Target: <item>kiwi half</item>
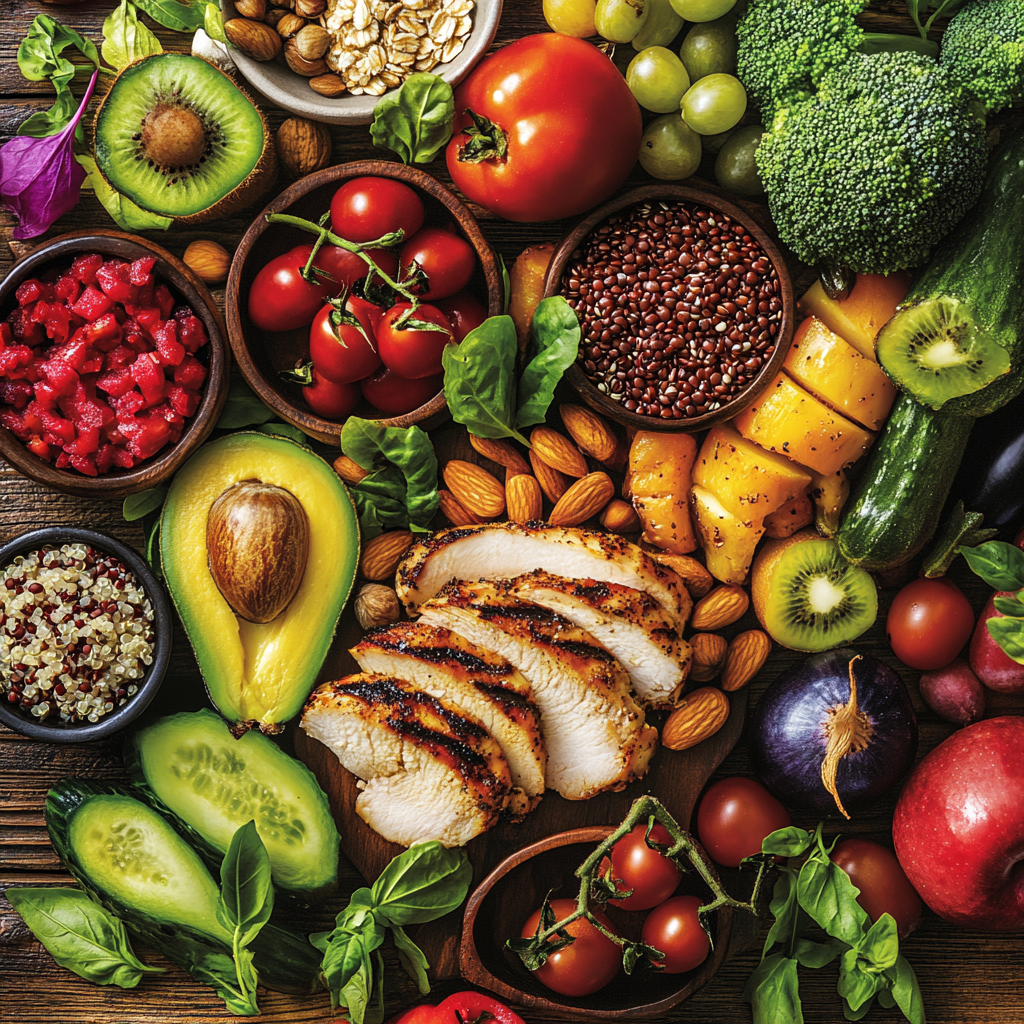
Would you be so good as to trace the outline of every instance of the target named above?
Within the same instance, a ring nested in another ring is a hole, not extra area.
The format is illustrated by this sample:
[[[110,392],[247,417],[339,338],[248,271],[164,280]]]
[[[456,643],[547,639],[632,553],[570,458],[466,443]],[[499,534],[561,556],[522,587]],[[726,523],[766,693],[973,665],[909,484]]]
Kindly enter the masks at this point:
[[[1010,356],[1006,349],[976,323],[967,305],[952,297],[944,296],[923,301],[903,309],[882,328],[877,340],[878,361],[896,385],[909,392],[923,404],[939,409],[949,400],[976,392],[1010,370]]]
[[[270,130],[261,112],[231,78],[202,58],[176,52],[149,56],[130,65],[120,73],[99,108],[94,132],[97,168],[112,187],[146,210],[192,223],[225,216],[251,203],[272,184],[276,174],[276,156]]]

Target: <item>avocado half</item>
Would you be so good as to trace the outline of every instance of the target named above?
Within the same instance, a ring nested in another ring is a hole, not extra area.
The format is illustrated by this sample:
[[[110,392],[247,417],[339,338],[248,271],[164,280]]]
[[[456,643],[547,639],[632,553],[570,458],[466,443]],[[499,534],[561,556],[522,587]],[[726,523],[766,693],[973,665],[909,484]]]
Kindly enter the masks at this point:
[[[98,110],[95,127],[95,157],[98,169],[109,185],[141,208],[188,223],[198,223],[226,216],[254,202],[276,180],[277,160],[273,139],[264,115],[231,77],[203,58],[177,53],[164,53],[147,56],[127,66],[118,75]]]
[[[265,733],[276,733],[301,710],[329,650],[339,618],[354,583],[360,547],[358,518],[346,488],[328,464],[308,449],[286,438],[242,431],[202,446],[175,476],[162,511],[160,547],[165,580],[192,645],[211,700],[238,732],[257,725]],[[208,563],[207,524],[211,506],[221,494],[239,482],[258,480],[287,490],[301,503],[309,522],[308,556],[301,583],[287,607],[269,623],[253,623],[238,617],[216,585]]]

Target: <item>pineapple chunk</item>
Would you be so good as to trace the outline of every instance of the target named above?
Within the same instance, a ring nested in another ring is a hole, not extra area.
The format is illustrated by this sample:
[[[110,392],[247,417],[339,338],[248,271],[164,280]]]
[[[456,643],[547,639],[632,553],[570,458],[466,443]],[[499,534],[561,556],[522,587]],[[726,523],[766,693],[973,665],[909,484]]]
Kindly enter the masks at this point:
[[[784,365],[786,371],[794,380],[831,407],[868,429],[877,430],[885,423],[896,396],[896,389],[877,363],[865,357],[841,337],[833,332],[814,316],[807,318],[798,329]]]
[[[734,423],[742,435],[769,450],[779,452],[817,473],[832,474],[857,461],[872,444],[875,436],[831,410],[781,372],[757,400],[735,418]]]
[[[837,473],[825,475],[812,473],[812,483],[810,494],[815,506],[815,522],[819,532],[824,537],[831,538],[837,533],[841,513],[849,494],[849,483],[846,473],[841,470]]]
[[[696,441],[691,434],[637,431],[630,448],[628,476],[628,491],[643,528],[643,539],[658,548],[677,554],[686,554],[698,547],[690,516],[689,503],[693,466],[697,453]]]
[[[814,509],[810,499],[806,493],[801,493],[787,502],[777,510],[765,518],[765,531],[768,537],[775,539],[781,539],[789,536],[812,523],[815,517]]]
[[[697,528],[705,555],[707,568],[713,576],[722,582],[732,584],[741,584],[745,582],[752,562],[757,544],[765,530],[763,518],[747,519],[735,516],[710,492],[699,486],[693,486],[692,498]]]

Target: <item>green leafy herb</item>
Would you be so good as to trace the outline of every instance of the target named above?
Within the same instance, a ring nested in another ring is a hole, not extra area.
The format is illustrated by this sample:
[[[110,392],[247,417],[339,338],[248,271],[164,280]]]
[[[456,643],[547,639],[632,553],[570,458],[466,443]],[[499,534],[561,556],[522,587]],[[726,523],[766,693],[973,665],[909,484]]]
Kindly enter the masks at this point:
[[[582,332],[576,314],[563,297],[555,296],[540,301],[533,316],[531,327],[531,358],[524,370],[518,385],[519,402],[514,425],[519,430],[532,425],[544,422],[557,385],[566,371],[576,361]]]
[[[802,1007],[799,994],[798,963],[796,959],[777,953],[765,958],[748,980],[742,998],[752,1004],[754,1024],[803,1024]]]
[[[81,187],[93,190],[97,198],[117,225],[126,231],[165,230],[173,224],[173,219],[152,213],[139,207],[133,202],[113,189],[99,172],[94,159],[91,155],[76,154],[75,158],[85,171],[87,176]]]
[[[256,396],[240,377],[233,376],[230,383],[228,397],[215,429],[222,430],[233,430],[251,426],[258,426],[274,419],[275,413]]]
[[[163,579],[163,574],[160,547],[160,541],[161,519],[160,515],[154,515],[149,525],[145,527],[146,541],[146,558],[157,577]]]
[[[252,994],[247,990],[239,987],[238,972],[235,960],[226,954],[205,952],[201,956],[192,960],[188,968],[193,979],[214,989],[231,1013],[241,1016],[255,1016],[259,1011]]]
[[[430,988],[427,972],[429,964],[421,949],[409,938],[401,927],[392,925],[392,935],[402,966],[417,985],[420,995],[429,994]]]
[[[980,576],[987,584],[996,590],[1005,591],[1014,591],[1024,588],[1024,551],[1014,545],[998,541],[990,541],[976,547],[963,547],[961,552],[976,575]]]
[[[420,72],[409,76],[399,88],[382,97],[375,108],[371,134],[374,144],[379,148],[393,150],[404,163],[429,163],[451,139],[455,113],[452,87],[438,75]]]
[[[123,988],[135,988],[146,973],[161,973],[162,969],[144,965],[133,953],[123,923],[80,890],[68,888],[10,888],[5,892],[8,900],[59,965],[98,985],[116,985]]]
[[[134,0],[138,7],[160,25],[175,30],[185,32],[193,32],[203,27],[206,13],[206,0]]]
[[[929,578],[940,577],[945,574],[963,547],[973,547],[988,541],[998,533],[998,529],[982,527],[984,516],[980,513],[966,511],[962,500],[958,500],[949,516],[943,524],[936,542],[924,561],[923,568],[924,575]]]
[[[465,900],[472,878],[472,867],[461,851],[443,847],[439,842],[417,844],[390,862],[373,885],[371,895],[375,912],[385,924],[400,927],[432,921],[455,910]]]
[[[106,18],[103,27],[102,57],[107,63],[120,70],[142,57],[163,52],[161,44],[154,34],[142,23],[138,20],[136,8],[129,0],[121,0],[120,5]]]
[[[503,312],[507,314],[510,305],[511,293],[511,284],[509,272],[504,257],[500,254],[498,255],[501,271],[504,301],[503,306]]]
[[[135,521],[160,508],[163,503],[169,489],[167,485],[161,485],[129,496],[123,501],[122,514],[124,519],[129,522]]]
[[[203,28],[210,39],[227,45],[227,38],[224,31],[222,14],[218,5],[214,3],[207,3],[204,10],[203,20]]]

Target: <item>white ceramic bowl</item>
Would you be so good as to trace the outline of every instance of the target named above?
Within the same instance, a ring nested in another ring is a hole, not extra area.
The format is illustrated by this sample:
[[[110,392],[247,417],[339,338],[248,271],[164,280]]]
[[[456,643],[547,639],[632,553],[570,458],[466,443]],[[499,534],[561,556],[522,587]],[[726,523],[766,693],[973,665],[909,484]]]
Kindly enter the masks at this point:
[[[333,98],[321,96],[310,88],[307,80],[292,71],[281,57],[269,62],[255,61],[232,46],[230,53],[240,72],[250,85],[266,98],[290,113],[312,120],[333,124],[367,124],[373,121],[373,111],[380,97],[343,95]],[[437,66],[434,71],[454,87],[465,78],[489,48],[497,32],[504,0],[477,0],[472,14],[473,30],[460,54],[450,63]],[[238,16],[231,0],[221,0],[221,8],[225,21]]]

